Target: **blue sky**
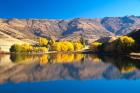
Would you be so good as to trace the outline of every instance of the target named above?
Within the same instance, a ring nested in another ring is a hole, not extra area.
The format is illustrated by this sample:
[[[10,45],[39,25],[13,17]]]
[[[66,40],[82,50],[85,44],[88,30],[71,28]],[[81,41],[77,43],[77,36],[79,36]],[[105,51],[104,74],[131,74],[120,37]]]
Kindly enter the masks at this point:
[[[45,19],[43,18],[56,19],[63,19],[80,18],[78,17],[87,18],[98,18],[115,16],[119,16],[134,15],[140,16],[140,0],[0,0],[0,18],[40,18]]]

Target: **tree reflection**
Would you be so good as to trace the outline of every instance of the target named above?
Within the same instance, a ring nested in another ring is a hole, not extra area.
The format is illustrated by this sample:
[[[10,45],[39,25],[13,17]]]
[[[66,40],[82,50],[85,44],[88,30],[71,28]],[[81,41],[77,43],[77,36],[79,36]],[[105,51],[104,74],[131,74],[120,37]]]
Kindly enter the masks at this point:
[[[21,62],[30,62],[36,59],[37,57],[38,56],[32,55],[27,55],[23,54],[25,55],[19,54],[11,54],[10,57],[11,61],[16,63]]]
[[[103,62],[105,63],[109,63],[117,67],[121,73],[127,73],[132,72],[140,68],[140,63],[138,62],[139,60],[129,58],[125,56],[120,57],[112,56],[101,56],[88,54],[84,55],[86,54],[74,53],[53,53],[53,54],[37,55],[28,55],[12,54],[10,57],[10,58],[12,61],[13,62],[17,62],[15,63],[22,62],[32,62],[33,60],[37,60],[38,63],[42,65],[50,63],[48,64],[57,64],[61,63],[62,64],[67,63],[82,62],[80,63],[86,62],[90,62],[99,63]]]
[[[51,54],[50,59],[51,62],[54,63],[65,63],[76,62],[80,62],[84,57],[84,55],[82,54],[78,54],[74,53],[76,54],[70,53],[71,54],[66,54],[58,53],[60,54],[56,53],[58,54]]]
[[[51,63],[55,64],[56,63],[69,63],[78,62],[82,62],[80,61],[84,59],[84,54],[72,53],[67,54],[66,52],[66,54],[58,53],[53,53],[55,54],[51,54],[37,55],[27,55],[13,54],[10,56],[11,61],[14,62],[18,63],[19,62],[26,62],[34,60],[36,57],[38,59],[40,64],[44,64]]]
[[[102,59],[97,55],[93,54],[93,55],[90,54],[88,55],[87,56],[88,61],[96,63],[98,63],[102,62]]]
[[[135,59],[132,59],[126,56],[119,56],[121,57],[115,56],[103,56],[101,57],[103,61],[103,62],[108,63],[110,63],[117,67],[121,73],[127,73],[135,71],[135,70],[140,68],[140,65],[139,60]]]
[[[48,62],[48,55],[47,54],[45,55],[41,55],[40,58],[40,62],[39,60],[40,64],[47,64]]]

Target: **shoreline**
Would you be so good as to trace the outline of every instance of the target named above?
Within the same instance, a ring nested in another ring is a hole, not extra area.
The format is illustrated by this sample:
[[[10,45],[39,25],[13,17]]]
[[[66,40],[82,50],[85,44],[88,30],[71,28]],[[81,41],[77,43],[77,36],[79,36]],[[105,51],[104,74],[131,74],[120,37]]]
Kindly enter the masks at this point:
[[[24,52],[17,53],[7,52],[0,52],[0,54],[44,54],[57,53],[83,53],[83,51],[66,51],[68,52],[61,51],[49,51],[47,52],[43,52],[45,53],[41,52],[36,53]]]
[[[104,53],[104,52],[94,52],[89,50],[88,51],[82,50],[82,51],[67,51],[67,52],[64,52],[64,51],[48,51],[48,52],[42,53],[41,52],[39,53],[39,52],[37,53],[22,52],[22,53],[0,52],[0,55],[3,55],[3,54],[27,54],[27,55],[43,55],[43,54],[51,54],[51,53],[64,53],[65,54],[65,53],[83,53],[83,54],[97,54],[97,55],[108,55],[108,56],[117,56],[111,53]],[[133,52],[128,54],[119,54],[119,56],[127,56],[133,59],[140,59],[140,53]],[[118,55],[117,55],[118,56]]]

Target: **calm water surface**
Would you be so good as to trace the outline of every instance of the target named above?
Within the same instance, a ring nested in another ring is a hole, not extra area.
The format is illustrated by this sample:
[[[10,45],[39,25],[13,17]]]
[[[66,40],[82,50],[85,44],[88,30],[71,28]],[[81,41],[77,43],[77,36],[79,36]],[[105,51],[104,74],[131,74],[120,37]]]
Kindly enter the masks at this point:
[[[48,54],[44,55],[0,55],[0,93],[140,93],[139,87],[140,81],[140,60],[133,59],[126,57],[101,56],[96,55],[92,54]]]

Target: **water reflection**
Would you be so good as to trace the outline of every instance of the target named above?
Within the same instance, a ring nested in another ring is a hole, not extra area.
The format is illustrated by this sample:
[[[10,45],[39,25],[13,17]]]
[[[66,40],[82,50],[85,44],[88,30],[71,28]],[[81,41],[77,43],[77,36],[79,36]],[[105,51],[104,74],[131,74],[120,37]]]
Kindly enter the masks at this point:
[[[72,53],[67,54],[66,52],[66,54],[60,53],[52,53],[54,54],[50,54],[38,55],[27,55],[23,54],[25,55],[16,54],[10,55],[10,58],[12,62],[14,62],[19,63],[20,61],[20,63],[33,61],[33,60],[38,59],[39,63],[41,64],[45,64],[49,63],[53,64],[60,63],[68,63],[77,62],[81,62],[84,58],[84,54]]]
[[[108,63],[110,63],[118,68],[121,73],[126,73],[135,71],[139,69],[140,69],[140,60],[136,59],[132,59],[128,57],[124,56],[120,57],[114,56],[111,57],[107,56],[103,56],[101,57],[103,61],[103,62]]]
[[[54,54],[36,55],[0,55],[0,82],[3,83],[11,81],[11,82],[36,81],[58,80],[71,79],[119,79],[136,79],[140,78],[140,65],[139,60],[133,59],[126,57],[115,57],[105,56],[101,56],[90,54],[85,54],[71,53],[67,54],[58,53]]]

